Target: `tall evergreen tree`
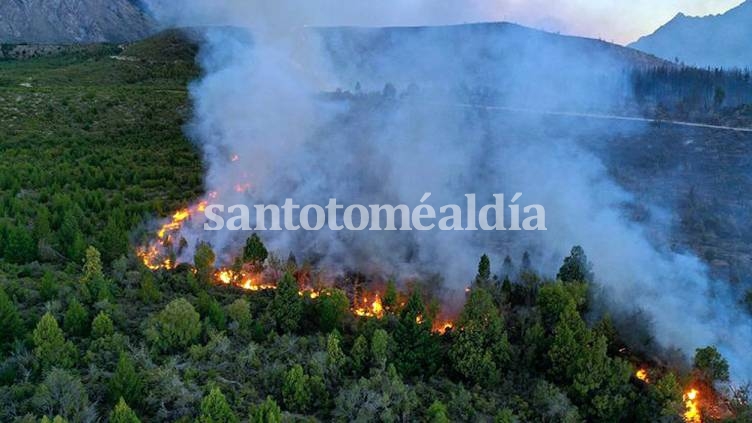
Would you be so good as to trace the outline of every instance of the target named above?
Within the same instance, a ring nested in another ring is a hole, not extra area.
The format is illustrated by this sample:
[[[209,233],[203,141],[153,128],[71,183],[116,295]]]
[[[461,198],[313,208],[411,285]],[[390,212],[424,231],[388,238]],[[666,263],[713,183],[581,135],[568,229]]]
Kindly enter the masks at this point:
[[[200,414],[195,423],[238,423],[239,420],[230,407],[225,397],[218,387],[213,387],[207,395],[202,400],[200,406]]]
[[[269,312],[275,323],[278,330],[284,333],[294,332],[298,329],[302,315],[302,309],[303,305],[302,300],[299,294],[299,288],[297,282],[290,273],[286,273],[278,283],[274,298],[269,305]]]
[[[112,335],[114,332],[114,325],[112,321],[107,314],[102,310],[95,318],[92,322],[91,335],[93,339],[99,339],[108,336]]]
[[[134,411],[131,409],[123,398],[120,398],[118,402],[110,415],[109,423],[141,423]]]
[[[593,278],[592,267],[588,260],[582,247],[578,246],[574,246],[571,251],[570,256],[566,257],[557,275],[557,279],[563,282],[592,282]]]
[[[9,351],[14,340],[22,336],[24,330],[22,321],[15,304],[11,299],[0,285],[0,352],[5,352]]]
[[[398,304],[398,294],[395,282],[391,279],[387,282],[384,294],[382,298],[382,305],[385,311],[389,313],[393,313],[396,311]]]
[[[414,377],[420,375],[427,377],[433,375],[438,368],[438,364],[440,353],[438,342],[431,331],[432,322],[428,319],[423,301],[417,288],[411,294],[404,308],[402,309],[394,337],[397,344],[395,362],[400,374],[406,377]]]
[[[488,255],[484,254],[481,257],[478,267],[478,272],[475,279],[475,284],[480,287],[484,288],[488,288],[491,282],[491,264]]]
[[[693,364],[695,369],[701,376],[704,380],[710,383],[721,382],[728,382],[730,377],[728,363],[714,346],[708,346],[708,347],[697,349],[695,355]]]
[[[32,339],[35,346],[34,353],[42,369],[48,369],[52,367],[70,368],[74,365],[76,356],[76,351],[75,347],[70,341],[66,341],[63,332],[58,325],[57,321],[51,313],[47,312],[40,320],[33,332]]]
[[[22,264],[34,261],[36,259],[37,251],[37,246],[30,232],[27,228],[20,228],[13,226],[8,230],[5,252],[5,256],[11,263]]]
[[[482,288],[473,288],[466,304],[457,322],[458,329],[455,333],[455,338],[449,353],[453,366],[457,372],[475,384],[493,386],[500,381],[503,367],[511,359],[511,349],[508,341],[503,319],[490,294]]]
[[[384,329],[378,329],[373,332],[371,343],[371,355],[373,363],[381,370],[385,369],[389,354],[389,335]]]
[[[120,212],[119,214],[110,216],[101,235],[101,250],[103,253],[103,260],[109,264],[117,258],[127,254],[128,250],[128,238],[127,231],[124,230],[125,224],[125,217]]]
[[[332,288],[326,290],[319,295],[317,307],[318,311],[319,325],[319,329],[324,332],[330,332],[336,329],[341,329],[347,315],[348,315],[350,306],[349,300],[346,295],[342,290],[336,288]]]
[[[87,310],[75,297],[69,304],[64,317],[63,327],[69,335],[81,337],[87,336],[87,333],[90,327],[89,315]]]
[[[135,405],[141,404],[142,398],[144,391],[144,386],[142,378],[138,374],[132,361],[126,353],[121,353],[117,365],[116,369],[108,383],[110,398],[112,399],[119,398],[130,404]]]
[[[270,396],[265,401],[257,405],[251,407],[249,419],[249,423],[281,423],[282,419],[282,415],[280,407],[277,404]]]
[[[311,400],[310,381],[310,377],[306,375],[302,367],[297,363],[285,373],[283,381],[282,392],[283,397],[286,407],[293,411],[304,412],[308,409]]]
[[[210,245],[202,241],[196,248],[194,255],[194,264],[196,271],[196,276],[201,283],[206,284],[210,284],[214,281],[214,277],[216,256]]]
[[[243,252],[243,258],[245,262],[249,263],[260,270],[269,255],[268,251],[257,233],[253,233],[247,240]]]

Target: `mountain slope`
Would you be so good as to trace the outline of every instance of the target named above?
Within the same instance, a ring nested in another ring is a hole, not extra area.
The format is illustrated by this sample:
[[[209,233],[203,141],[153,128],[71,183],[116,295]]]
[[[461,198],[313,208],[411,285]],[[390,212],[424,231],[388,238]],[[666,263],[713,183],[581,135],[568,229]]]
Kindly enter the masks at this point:
[[[401,88],[413,84],[432,90],[476,90],[475,97],[493,93],[518,106],[554,109],[594,108],[602,111],[612,103],[611,93],[624,92],[628,70],[672,66],[670,63],[639,51],[594,39],[553,34],[510,23],[491,23],[428,27],[361,28],[332,28],[320,29],[324,47],[331,57],[341,81],[346,81],[354,86],[359,82],[371,89],[390,82]],[[595,84],[599,87],[596,94],[592,88]]]
[[[144,12],[135,0],[5,0],[0,3],[0,43],[38,43],[61,44],[105,42],[120,42],[138,40],[152,33],[155,26],[154,22]]]
[[[714,15],[702,17],[692,17],[680,14],[652,34],[641,38],[629,46],[633,48],[672,60],[676,58],[687,64],[704,67],[752,68],[752,0],[747,0],[742,4],[721,15]]]

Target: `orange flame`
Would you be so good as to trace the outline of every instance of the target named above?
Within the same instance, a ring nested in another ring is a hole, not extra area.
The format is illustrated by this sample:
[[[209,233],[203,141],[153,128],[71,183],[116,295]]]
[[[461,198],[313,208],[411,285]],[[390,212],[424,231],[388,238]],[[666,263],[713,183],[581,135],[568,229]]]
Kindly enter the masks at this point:
[[[216,279],[218,283],[235,286],[245,290],[252,291],[271,290],[276,289],[275,285],[260,283],[260,275],[248,274],[242,272],[238,273],[228,269],[222,269],[216,272]]]
[[[641,368],[635,373],[635,377],[640,380],[646,383],[650,383],[650,381],[648,373],[646,369]]]
[[[449,330],[453,329],[454,325],[453,322],[449,321],[444,321],[442,322],[434,323],[432,330],[434,332],[442,335],[446,334]]]
[[[700,397],[699,392],[697,389],[692,388],[685,393],[683,397],[685,404],[685,409],[684,418],[685,422],[690,423],[702,423],[702,419],[700,410],[699,397]]]
[[[383,317],[383,307],[380,296],[379,294],[374,294],[374,299],[369,305],[368,296],[369,295],[365,295],[361,306],[357,307],[353,310],[354,314],[361,317],[374,317],[379,318]]]
[[[184,224],[197,214],[203,213],[208,205],[208,201],[202,200],[197,203],[193,206],[179,210],[172,215],[170,219],[159,228],[156,232],[156,239],[152,240],[148,245],[137,249],[137,255],[146,267],[153,271],[163,269],[171,270],[177,265],[170,258],[166,257],[168,249],[168,245],[172,243],[174,235],[183,228]],[[216,198],[216,192],[209,193],[209,198]]]
[[[155,233],[157,237],[145,246],[137,249],[137,254],[145,266],[152,271],[174,269],[178,263],[168,256],[174,238],[178,236],[181,229],[192,217],[205,211],[210,201],[217,198],[217,192],[210,192],[206,194],[208,200],[203,200],[190,207],[176,211]],[[249,291],[275,290],[277,285],[264,282],[260,274],[252,274],[245,271],[236,271],[226,268],[221,268],[216,271],[214,278],[217,284],[234,286]],[[354,315],[361,317],[382,319],[385,314],[380,294],[376,293],[366,293],[362,298],[361,302],[356,301],[351,310]],[[431,329],[433,332],[443,334],[454,326],[449,320],[441,322],[434,322]],[[298,295],[312,299],[318,299],[322,293],[310,288],[302,287]],[[251,184],[239,184],[235,187],[239,190],[251,189]],[[422,316],[418,316],[415,321],[421,325],[424,321]]]

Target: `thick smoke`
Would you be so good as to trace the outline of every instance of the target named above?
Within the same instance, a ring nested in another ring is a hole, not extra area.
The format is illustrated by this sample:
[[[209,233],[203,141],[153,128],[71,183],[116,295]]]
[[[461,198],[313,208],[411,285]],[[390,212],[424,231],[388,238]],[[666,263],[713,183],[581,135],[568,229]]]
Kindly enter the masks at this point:
[[[650,226],[629,221],[621,207],[634,198],[612,181],[600,159],[579,146],[578,139],[608,136],[609,127],[578,120],[468,106],[490,97],[527,109],[609,110],[618,108],[629,88],[615,55],[593,53],[591,45],[577,40],[564,41],[511,26],[491,26],[401,30],[304,29],[318,11],[284,7],[285,2],[213,2],[211,11],[199,4],[181,5],[178,10],[154,0],[151,7],[170,24],[233,24],[206,30],[200,59],[205,75],[191,87],[195,115],[188,134],[202,147],[207,164],[206,189],[222,204],[282,204],[287,197],[299,204],[325,204],[334,197],[342,204],[406,204],[414,208],[427,191],[432,205],[463,204],[465,193],[476,193],[481,204],[489,203],[494,193],[524,193],[519,203],[545,205],[547,232],[331,232],[265,232],[261,235],[273,251],[317,258],[322,267],[376,271],[404,278],[439,273],[460,298],[482,253],[489,253],[499,263],[505,254],[531,250],[537,268],[550,276],[573,245],[582,245],[593,263],[596,276],[616,310],[626,314],[641,308],[652,320],[654,333],[662,347],[679,347],[686,355],[705,345],[716,345],[729,360],[736,380],[752,379],[752,365],[747,356],[752,324],[722,283],[710,280],[705,265],[693,255],[672,252],[660,246],[667,236],[667,212],[655,209]],[[229,257],[238,251],[248,232],[204,232],[199,221],[184,235],[193,246],[201,238]],[[334,101],[321,93],[338,88],[372,90],[390,82],[406,95],[359,94],[356,99]]]

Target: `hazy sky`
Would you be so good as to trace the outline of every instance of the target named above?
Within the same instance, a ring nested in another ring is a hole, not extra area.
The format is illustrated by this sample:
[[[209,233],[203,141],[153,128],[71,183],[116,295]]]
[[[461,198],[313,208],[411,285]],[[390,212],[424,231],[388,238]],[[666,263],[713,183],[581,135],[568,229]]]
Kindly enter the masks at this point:
[[[144,0],[155,9],[160,9],[166,22],[175,21],[184,24],[217,23],[225,24],[260,23],[277,26],[296,25],[364,25],[368,26],[446,24],[486,21],[510,21],[533,27],[566,34],[587,36],[625,44],[654,31],[680,12],[693,16],[721,13],[739,4],[743,0],[217,0],[210,2],[203,0],[186,0],[176,9],[172,0]]]
[[[499,19],[515,21],[519,23],[552,31],[560,31],[564,33],[599,38],[624,44],[634,41],[641,36],[651,33],[680,12],[693,16],[699,16],[722,13],[740,4],[743,0],[562,0],[477,0],[483,10]]]

